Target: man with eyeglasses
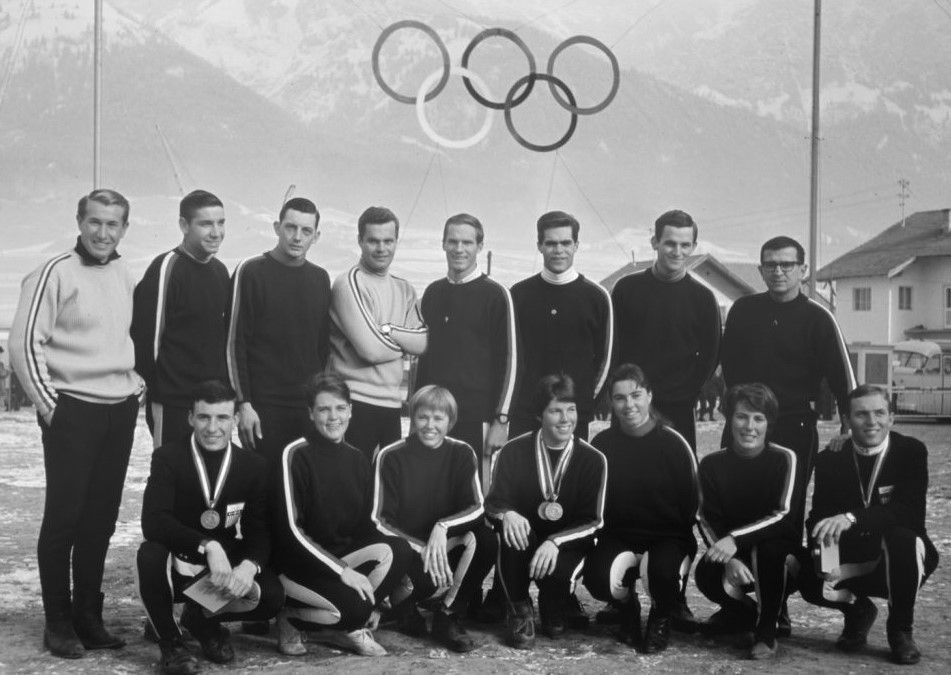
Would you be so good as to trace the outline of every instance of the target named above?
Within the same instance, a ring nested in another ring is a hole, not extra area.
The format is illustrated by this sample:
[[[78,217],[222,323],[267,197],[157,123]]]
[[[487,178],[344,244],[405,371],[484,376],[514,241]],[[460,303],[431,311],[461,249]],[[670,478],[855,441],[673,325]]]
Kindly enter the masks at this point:
[[[576,385],[578,419],[575,435],[587,441],[589,423],[593,416],[596,397],[604,384],[611,359],[613,334],[613,310],[609,294],[602,286],[587,279],[574,269],[573,260],[578,248],[579,223],[572,215],[557,210],[543,214],[537,221],[537,247],[543,258],[542,272],[517,283],[511,288],[519,345],[519,365],[509,438],[538,429],[539,423],[531,404],[534,386],[545,375],[560,373],[568,374]]]
[[[841,416],[848,412],[848,393],[856,386],[845,341],[832,313],[822,305],[803,294],[800,287],[808,268],[803,247],[791,237],[779,236],[764,242],[760,252],[760,272],[768,288],[767,292],[741,298],[734,303],[728,315],[721,345],[721,361],[726,387],[753,382],[765,383],[776,395],[779,402],[779,416],[771,431],[770,442],[789,448],[797,455],[797,472],[793,497],[796,526],[801,533],[803,525],[806,487],[811,476],[818,447],[817,414],[814,408],[819,395],[822,379],[826,380],[836,400]],[[785,605],[779,631],[780,638],[788,634],[790,630]],[[729,447],[732,441],[728,425],[723,432],[722,447]],[[842,433],[848,429],[843,420]]]

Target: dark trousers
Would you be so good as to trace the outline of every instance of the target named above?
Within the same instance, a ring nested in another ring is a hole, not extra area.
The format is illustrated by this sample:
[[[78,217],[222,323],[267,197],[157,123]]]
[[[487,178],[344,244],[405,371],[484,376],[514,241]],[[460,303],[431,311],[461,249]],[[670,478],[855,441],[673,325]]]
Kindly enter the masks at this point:
[[[182,636],[173,614],[173,603],[180,602],[196,604],[182,592],[194,581],[195,576],[186,576],[176,570],[169,549],[159,542],[145,541],[139,547],[136,558],[136,569],[138,590],[149,620],[161,640],[171,640]],[[211,626],[217,623],[240,620],[251,621],[265,621],[276,615],[284,603],[284,592],[280,582],[273,571],[266,567],[254,578],[261,591],[261,596],[256,606],[248,611],[223,613],[204,618],[204,623]],[[229,559],[232,565],[239,564],[239,560]]]
[[[481,420],[467,420],[459,419],[450,431],[449,435],[468,444],[476,452],[477,456],[481,459],[484,450],[485,430],[484,426],[486,423]]]
[[[539,592],[539,610],[543,616],[556,615],[562,612],[571,593],[573,584],[580,574],[585,556],[592,544],[576,543],[572,547],[559,550],[554,571],[543,578],[535,581]],[[529,588],[532,580],[529,576],[529,565],[537,549],[544,542],[539,541],[536,534],[532,532],[529,537],[529,546],[522,551],[509,547],[500,536],[497,568],[509,603],[529,601]]]
[[[601,533],[596,545],[586,556],[583,570],[584,584],[594,598],[617,605],[624,605],[634,593],[634,585],[639,576],[657,612],[662,616],[668,616],[677,604],[688,574],[691,562],[697,551],[697,544],[694,538],[641,540],[615,537],[608,533]],[[646,556],[646,579],[642,574],[644,565],[642,556]]]
[[[708,599],[729,611],[740,612],[749,610],[753,604],[744,594],[754,590],[757,598],[757,617],[755,625],[756,638],[772,644],[776,636],[776,629],[781,607],[787,595],[787,556],[798,556],[801,549],[793,542],[780,539],[767,539],[744,551],[738,551],[736,557],[744,562],[753,574],[755,584],[734,588],[734,596],[727,592],[724,576],[725,564],[714,563],[704,558],[699,561],[695,573],[696,586]]]
[[[367,600],[357,591],[343,583],[337,575],[318,564],[302,565],[300,561],[287,561],[281,568],[280,578],[287,596],[286,606],[290,616],[308,624],[334,627],[348,632],[365,625],[375,605]],[[359,541],[337,556],[355,570],[367,576],[374,588],[374,596],[377,603],[388,597],[405,576],[412,558],[419,558],[405,540],[380,534]]]
[[[313,428],[313,423],[309,418],[307,408],[302,405],[298,408],[276,406],[256,405],[252,404],[259,417],[262,433],[262,439],[256,439],[255,450],[268,461],[269,466],[273,467],[278,465],[284,449],[288,444],[302,437],[309,428]]]
[[[662,416],[666,418],[674,430],[681,434],[690,446],[696,456],[697,450],[695,416],[696,400],[685,402],[679,402],[659,401],[655,399],[652,403],[654,407]]]
[[[51,426],[41,421],[46,487],[44,513],[37,546],[40,581],[45,605],[55,596],[61,599],[70,597],[70,570],[74,588],[93,593],[100,592],[109,540],[114,532],[131,449],[138,410],[138,399],[133,396],[117,404],[95,404],[60,393]]]
[[[781,416],[770,431],[769,441],[792,450],[797,457],[795,483],[792,501],[797,532],[802,533],[804,524],[806,491],[813,472],[815,460],[818,450],[818,437],[815,414],[811,413]],[[732,439],[730,427],[730,420],[726,420],[720,447],[730,447]]]
[[[146,403],[146,421],[153,438],[153,450],[167,443],[178,441],[191,435],[193,430],[188,420],[192,408],[166,405],[152,401],[147,396]]]
[[[540,427],[540,423],[537,419],[524,417],[512,417],[510,421],[509,438],[514,438],[525,433],[538,431]],[[589,426],[592,418],[591,414],[582,416],[579,412],[578,421],[575,429],[574,436],[588,442],[589,438]]]
[[[347,442],[360,450],[372,461],[378,448],[382,448],[401,439],[401,419],[400,408],[391,408],[378,406],[354,400],[352,404],[352,415],[345,437]]]
[[[464,613],[477,593],[481,596],[482,583],[496,559],[498,542],[494,531],[485,524],[481,523],[468,532],[450,537],[447,542],[449,563],[453,571],[454,582],[443,602],[448,609],[455,613]],[[422,557],[414,551],[407,573],[413,585],[413,590],[409,600],[413,602],[422,601],[432,596],[437,590],[429,575],[424,572]]]
[[[867,596],[887,598],[889,606],[887,629],[891,631],[905,631],[913,629],[914,609],[917,592],[937,566],[938,555],[936,550],[912,530],[894,525],[880,536],[863,533],[844,532],[840,540],[840,579],[836,582],[827,582],[819,577],[813,557],[805,553],[799,556],[802,567],[798,579],[801,596],[812,604],[844,611],[850,604],[851,596]]]

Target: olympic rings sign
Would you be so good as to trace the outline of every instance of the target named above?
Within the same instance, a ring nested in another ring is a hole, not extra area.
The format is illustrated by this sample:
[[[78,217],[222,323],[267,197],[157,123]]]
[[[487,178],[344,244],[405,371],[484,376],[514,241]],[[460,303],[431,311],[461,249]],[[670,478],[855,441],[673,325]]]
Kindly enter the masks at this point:
[[[471,147],[486,137],[492,125],[492,110],[502,110],[507,128],[515,140],[526,149],[542,152],[557,150],[568,142],[576,130],[578,116],[595,114],[605,109],[616,96],[620,83],[620,73],[617,59],[609,47],[591,36],[579,35],[568,38],[556,46],[549,57],[545,73],[537,73],[535,58],[523,40],[511,30],[496,27],[483,30],[472,39],[463,53],[460,66],[451,65],[448,50],[434,29],[421,21],[403,20],[392,24],[382,31],[373,48],[371,61],[374,78],[385,93],[398,102],[415,105],[418,120],[422,129],[431,140],[444,147],[455,148]],[[383,80],[380,68],[380,53],[384,43],[395,31],[411,27],[423,32],[434,42],[442,57],[442,67],[425,78],[415,96],[399,93]],[[583,107],[578,105],[574,95],[566,83],[554,75],[555,60],[564,50],[575,44],[586,44],[599,50],[608,58],[612,69],[612,85],[606,97],[599,104]],[[484,124],[475,134],[466,139],[456,140],[446,139],[435,132],[426,117],[424,106],[443,90],[452,74],[461,75],[466,89],[474,100],[488,109]],[[569,112],[571,117],[568,129],[560,139],[547,145],[532,144],[516,131],[512,117],[512,110],[526,100],[531,93],[537,81],[547,82],[552,95],[557,104]],[[511,41],[525,56],[529,72],[515,81],[502,100],[494,100],[484,81],[468,67],[473,52],[479,44],[493,36]]]

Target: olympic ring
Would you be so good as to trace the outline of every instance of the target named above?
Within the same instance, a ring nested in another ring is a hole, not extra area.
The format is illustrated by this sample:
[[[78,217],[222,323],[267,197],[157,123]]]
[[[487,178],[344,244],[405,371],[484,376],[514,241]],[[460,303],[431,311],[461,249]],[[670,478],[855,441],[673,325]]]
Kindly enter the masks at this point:
[[[415,102],[417,117],[422,129],[433,141],[442,146],[454,149],[461,149],[473,146],[485,138],[488,134],[492,125],[492,115],[491,110],[487,111],[485,120],[481,128],[473,135],[466,139],[458,140],[447,139],[436,133],[429,123],[425,113],[425,92],[439,76],[441,71],[437,69],[421,83]],[[475,73],[464,67],[458,66],[450,66],[450,74],[460,74],[475,81],[483,91],[491,95],[491,92],[483,80]]]
[[[380,72],[379,61],[380,52],[385,41],[391,34],[403,28],[415,28],[423,32],[431,38],[439,50],[443,61],[443,75],[434,89],[427,94],[425,100],[430,101],[441,92],[448,82],[450,74],[450,59],[447,48],[433,28],[419,21],[411,20],[402,20],[390,25],[382,31],[373,48],[371,62],[373,74],[377,82],[386,93],[397,101],[408,104],[414,104],[417,98],[398,93],[384,81]]]
[[[555,99],[562,107],[571,112],[580,115],[594,114],[606,108],[613,100],[618,91],[620,83],[620,76],[619,65],[616,57],[608,47],[593,37],[581,35],[577,35],[566,39],[553,50],[549,58],[547,66],[547,72],[549,76],[553,75],[554,63],[558,55],[567,48],[575,44],[587,44],[596,48],[604,53],[611,63],[613,80],[611,88],[606,98],[599,104],[584,108],[578,107],[563,100],[555,87],[553,82],[549,81],[549,86]]]
[[[593,37],[582,35],[573,36],[559,43],[549,56],[546,73],[537,73],[535,58],[524,41],[513,31],[502,28],[488,28],[477,34],[464,50],[460,66],[452,66],[446,45],[432,27],[419,21],[401,20],[383,29],[372,50],[371,64],[374,77],[384,92],[398,102],[415,105],[419,122],[424,133],[435,142],[448,148],[467,148],[483,140],[490,130],[492,120],[490,112],[482,126],[472,137],[460,140],[446,139],[435,132],[425,116],[424,104],[435,98],[445,87],[451,74],[461,74],[467,91],[479,103],[490,110],[503,110],[507,128],[517,142],[525,148],[540,152],[556,150],[568,142],[576,131],[578,115],[588,115],[603,111],[614,99],[620,87],[620,71],[617,59],[609,47]],[[436,44],[442,59],[442,68],[426,78],[415,97],[402,94],[396,91],[385,82],[380,71],[380,54],[383,44],[393,33],[404,28],[415,28],[425,33]],[[604,53],[610,63],[612,71],[612,85],[605,99],[596,105],[581,107],[566,83],[554,75],[555,60],[564,50],[575,44],[587,44]],[[509,90],[504,102],[493,101],[485,96],[491,94],[484,81],[467,67],[472,54],[478,44],[491,37],[507,38],[522,51],[528,61],[529,73],[519,78]],[[537,79],[546,81],[556,102],[572,115],[567,133],[560,140],[548,145],[540,145],[529,142],[514,129],[511,110],[527,100]],[[480,93],[472,84],[473,79],[484,93]]]
[[[476,46],[490,37],[503,37],[508,39],[512,42],[521,50],[528,60],[530,74],[535,74],[536,70],[535,58],[524,41],[517,34],[510,30],[502,28],[490,28],[482,31],[472,39],[462,55],[461,64],[463,68],[468,68],[470,57]],[[472,87],[468,77],[464,77],[463,82],[470,94],[476,101],[489,108],[500,110],[506,108],[506,103],[490,101],[482,96]],[[534,86],[534,80],[531,80],[523,93],[512,102],[512,107],[520,105],[530,94]]]
[[[551,74],[536,73],[523,76],[513,84],[507,95],[504,115],[507,128],[515,140],[525,148],[539,152],[546,152],[556,150],[565,145],[572,136],[576,129],[578,118],[577,113],[571,111],[571,120],[568,130],[563,137],[554,143],[547,145],[540,145],[529,142],[525,139],[515,130],[511,112],[513,107],[511,103],[518,88],[534,79],[547,81],[551,87],[557,86],[563,90],[572,106],[576,106],[576,101],[572,93],[565,83]]]

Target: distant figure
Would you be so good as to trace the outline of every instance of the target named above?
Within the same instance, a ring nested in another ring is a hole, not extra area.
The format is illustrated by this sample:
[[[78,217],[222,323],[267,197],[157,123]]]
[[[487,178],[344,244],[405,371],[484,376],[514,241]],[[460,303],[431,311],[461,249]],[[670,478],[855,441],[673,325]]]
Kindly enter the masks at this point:
[[[3,403],[5,410],[10,411],[10,370],[4,361],[0,357],[0,399]],[[0,346],[0,354],[3,354],[5,350]]]
[[[714,373],[708,378],[701,388],[699,403],[698,421],[703,421],[705,415],[709,421],[714,421],[717,406],[720,401],[725,390],[722,374],[722,370],[718,367]]]
[[[115,250],[128,229],[129,203],[119,192],[100,188],[79,200],[76,216],[79,232],[75,248],[50,259],[25,278],[10,335],[9,347],[12,365],[35,407],[42,435],[46,489],[45,506],[36,550],[45,618],[44,645],[58,658],[80,658],[86,649],[121,648],[126,642],[105,629],[102,618],[104,566],[110,538],[115,529],[143,385],[135,370],[135,350],[129,332],[132,316],[133,277]],[[14,409],[19,395],[13,392]]]
[[[153,448],[190,435],[189,419],[192,392],[198,383],[210,379],[226,380],[225,351],[227,328],[225,317],[228,305],[230,280],[227,268],[216,256],[225,235],[225,212],[219,197],[202,190],[195,190],[180,200],[178,225],[183,237],[177,247],[155,258],[136,287],[132,334],[136,349],[136,369],[147,383],[146,418],[153,437]]]
[[[714,372],[718,360],[721,331],[720,310],[712,291],[687,272],[687,263],[697,244],[698,226],[690,215],[681,210],[671,210],[657,217],[651,242],[657,257],[652,267],[625,277],[617,282],[612,293],[616,324],[615,364],[634,363],[642,367],[654,388],[653,405],[687,441],[696,454],[695,409],[705,383]]]
[[[914,610],[918,591],[938,565],[938,554],[927,533],[925,520],[928,473],[927,448],[918,440],[891,430],[895,420],[886,389],[871,385],[861,385],[848,394],[848,423],[852,436],[838,452],[829,448],[820,453],[816,465],[814,491],[808,525],[811,549],[819,555],[806,558],[798,581],[802,595],[810,603],[841,610],[845,624],[835,646],[844,652],[855,652],[864,647],[878,611],[868,596],[887,598],[889,610],[886,628],[893,663],[916,664],[922,656],[913,638]],[[825,571],[821,565],[822,549],[835,549],[838,564]]]
[[[308,199],[294,198],[284,204],[273,226],[278,241],[271,250],[243,261],[236,267],[232,280],[227,359],[229,375],[239,401],[239,436],[244,447],[256,450],[275,466],[287,444],[303,436],[312,426],[304,404],[303,389],[308,374],[324,371],[328,357],[330,325],[330,280],[326,270],[306,260],[307,252],[319,237],[319,213],[315,204]]]
[[[352,399],[352,417],[346,440],[372,458],[374,451],[400,439],[403,368],[403,355],[421,355],[426,349],[427,333],[415,291],[408,281],[390,274],[389,269],[396,251],[399,234],[399,220],[392,211],[383,207],[369,207],[359,216],[357,240],[361,250],[360,262],[333,282],[331,313],[332,322],[329,368],[342,376],[350,387]]]
[[[538,411],[533,409],[533,394],[538,381],[545,375],[562,372],[570,376],[574,383],[577,409],[576,436],[587,440],[589,424],[594,415],[595,401],[605,382],[611,360],[614,332],[612,307],[609,294],[602,286],[587,279],[574,268],[573,260],[578,248],[580,224],[571,214],[553,210],[542,215],[536,223],[538,251],[542,254],[544,267],[540,273],[516,283],[511,290],[515,311],[519,349],[519,367],[510,430],[511,438],[539,428]]]
[[[420,356],[416,383],[418,387],[435,384],[446,387],[458,401],[460,418],[453,429],[453,436],[469,444],[482,457],[482,484],[486,490],[490,479],[488,458],[506,442],[516,373],[516,341],[513,303],[508,290],[479,269],[477,257],[483,246],[484,233],[481,221],[465,213],[451,216],[444,225],[443,244],[448,266],[447,276],[432,283],[427,287],[421,302],[422,314],[430,333],[426,352]]]

